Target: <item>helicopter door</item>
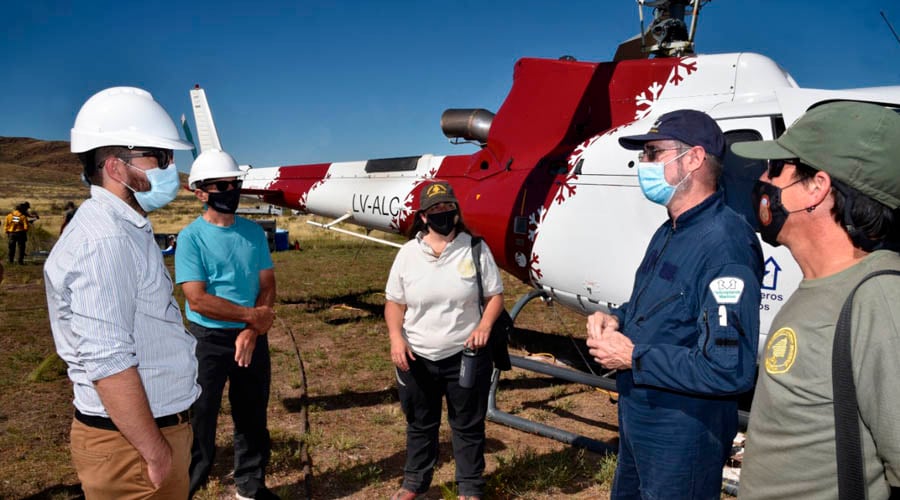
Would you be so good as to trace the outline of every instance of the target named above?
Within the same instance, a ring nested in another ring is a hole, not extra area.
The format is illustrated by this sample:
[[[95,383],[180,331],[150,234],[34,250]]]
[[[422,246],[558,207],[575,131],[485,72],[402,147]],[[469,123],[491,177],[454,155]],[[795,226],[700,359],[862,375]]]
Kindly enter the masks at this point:
[[[718,121],[725,134],[727,147],[720,182],[725,192],[726,203],[733,209],[741,214],[755,229],[758,223],[752,201],[752,193],[755,183],[766,169],[767,162],[739,157],[731,152],[730,147],[733,143],[760,140],[770,140],[782,134],[785,129],[781,116],[765,116],[759,117]],[[774,248],[763,242],[764,274],[761,286],[762,298],[760,309],[760,337],[759,348],[762,352],[772,319],[787,299],[797,287],[802,277],[802,273],[786,247]]]
[[[725,202],[734,210],[740,214],[756,229],[757,220],[751,197],[755,182],[766,169],[766,162],[740,157],[731,152],[731,145],[740,142],[770,140],[776,135],[779,128],[780,118],[770,117],[757,117],[744,119],[726,120],[718,122],[724,131],[726,142],[726,150],[720,184],[725,193]]]

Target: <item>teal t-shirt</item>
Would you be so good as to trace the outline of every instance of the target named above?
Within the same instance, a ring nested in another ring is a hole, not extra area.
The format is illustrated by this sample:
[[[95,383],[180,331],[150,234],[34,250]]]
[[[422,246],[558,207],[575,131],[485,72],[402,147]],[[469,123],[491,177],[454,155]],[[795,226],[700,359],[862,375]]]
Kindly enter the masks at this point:
[[[273,267],[264,231],[259,225],[245,218],[237,217],[231,226],[221,227],[209,223],[200,216],[180,232],[177,241],[175,260],[176,282],[180,284],[193,281],[205,282],[207,293],[227,300],[240,306],[255,307],[260,288],[259,272]],[[186,302],[185,309],[188,320],[209,328],[243,328],[246,324],[211,319],[192,311]]]

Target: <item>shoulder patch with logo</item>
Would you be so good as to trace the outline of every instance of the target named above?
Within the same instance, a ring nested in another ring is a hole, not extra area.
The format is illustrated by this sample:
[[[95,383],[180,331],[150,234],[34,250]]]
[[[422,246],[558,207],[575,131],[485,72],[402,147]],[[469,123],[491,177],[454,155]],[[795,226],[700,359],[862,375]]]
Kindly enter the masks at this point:
[[[744,283],[742,279],[735,277],[717,277],[710,282],[709,287],[718,304],[738,304],[744,288]]]
[[[766,344],[765,355],[765,368],[768,374],[780,374],[788,372],[794,363],[797,355],[798,346],[795,332],[790,328],[785,327],[780,329],[769,337]]]

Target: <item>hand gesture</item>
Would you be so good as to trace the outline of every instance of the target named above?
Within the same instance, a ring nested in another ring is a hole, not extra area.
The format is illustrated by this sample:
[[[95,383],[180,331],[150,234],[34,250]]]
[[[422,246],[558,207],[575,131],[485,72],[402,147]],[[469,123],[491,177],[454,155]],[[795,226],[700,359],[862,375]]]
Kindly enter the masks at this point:
[[[258,335],[256,331],[248,328],[240,332],[235,341],[235,362],[241,367],[247,367],[250,365],[256,341]]]
[[[607,329],[618,330],[619,326],[618,320],[616,316],[606,313],[600,312],[596,312],[588,317],[587,326],[587,333],[589,338],[599,338],[604,330]]]
[[[611,323],[607,323],[605,328],[600,329],[599,335],[590,334],[587,343],[589,348],[589,352],[594,358],[594,360],[607,368],[619,370],[630,369],[632,366],[632,357],[634,346],[630,339],[616,329],[618,325],[614,328]]]

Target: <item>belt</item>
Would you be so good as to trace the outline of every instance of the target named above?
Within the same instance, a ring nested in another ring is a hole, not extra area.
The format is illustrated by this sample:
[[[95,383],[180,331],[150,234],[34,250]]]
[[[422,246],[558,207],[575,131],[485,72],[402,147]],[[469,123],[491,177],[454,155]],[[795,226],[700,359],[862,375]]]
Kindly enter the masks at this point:
[[[76,420],[90,427],[106,430],[118,431],[118,429],[110,418],[83,414],[77,408],[74,415]],[[156,425],[160,428],[162,428],[190,422],[190,410],[185,410],[178,413],[166,416],[155,418]]]

